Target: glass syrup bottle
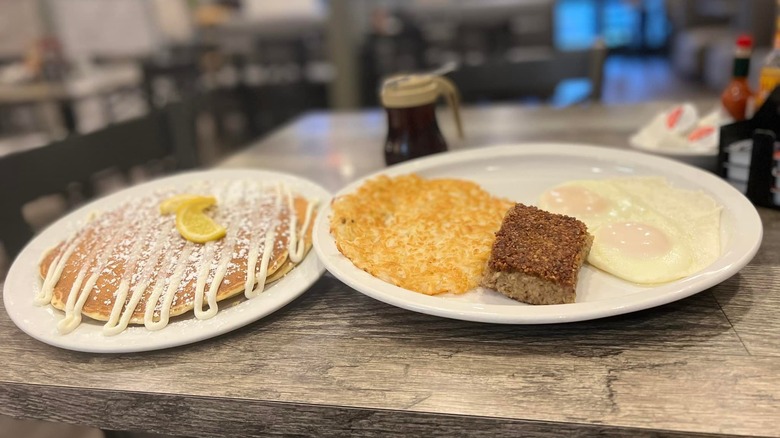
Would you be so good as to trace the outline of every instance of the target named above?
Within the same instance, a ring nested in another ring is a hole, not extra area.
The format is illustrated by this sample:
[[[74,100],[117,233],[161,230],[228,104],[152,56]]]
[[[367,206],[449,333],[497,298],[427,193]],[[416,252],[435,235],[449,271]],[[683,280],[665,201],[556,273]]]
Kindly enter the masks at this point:
[[[445,151],[449,148],[438,126],[435,111],[436,102],[440,96],[445,97],[452,109],[459,136],[463,137],[459,108],[459,97],[456,87],[447,79],[436,75],[414,74],[391,77],[384,82],[380,94],[382,104],[387,112],[388,128],[384,151],[386,164],[390,165],[411,159]]]

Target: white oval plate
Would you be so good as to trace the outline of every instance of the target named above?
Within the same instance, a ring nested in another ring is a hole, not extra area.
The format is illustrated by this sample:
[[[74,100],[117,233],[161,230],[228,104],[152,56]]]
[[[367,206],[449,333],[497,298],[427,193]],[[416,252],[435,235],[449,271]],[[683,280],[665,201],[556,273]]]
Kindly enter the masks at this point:
[[[750,261],[760,246],[762,235],[762,224],[755,208],[743,195],[715,175],[668,159],[635,152],[581,145],[561,144],[516,144],[435,155],[388,168],[351,184],[339,192],[336,197],[355,191],[367,179],[382,174],[391,176],[412,173],[431,178],[442,177],[455,177],[474,181],[493,194],[528,204],[535,204],[540,194],[550,187],[569,180],[606,178],[637,175],[658,175],[666,177],[673,185],[682,188],[703,190],[723,206],[721,221],[721,256],[703,271],[680,280],[655,286],[641,286],[621,280],[587,265],[581,271],[577,288],[577,301],[571,304],[531,306],[511,300],[494,291],[480,288],[462,295],[428,296],[401,288],[385,282],[356,267],[338,251],[329,229],[330,207],[324,208],[315,224],[313,240],[316,251],[328,270],[339,279],[355,289],[378,300],[409,310],[443,317],[482,322],[517,324],[538,324],[580,321],[627,313],[661,305],[684,298],[718,284],[736,273]]]
[[[116,336],[104,336],[101,332],[103,323],[86,318],[76,330],[66,335],[58,334],[56,324],[65,315],[51,306],[38,307],[33,304],[33,298],[42,283],[37,270],[40,258],[44,252],[66,238],[70,233],[72,224],[92,212],[109,209],[130,198],[164,187],[181,187],[200,180],[225,181],[252,179],[260,181],[282,181],[294,190],[312,199],[318,199],[321,205],[328,205],[331,197],[327,190],[310,181],[291,175],[268,171],[231,169],[183,173],[134,186],[88,204],[55,222],[32,240],[21,252],[13,263],[5,281],[3,295],[5,308],[12,321],[23,331],[42,342],[65,349],[88,352],[115,353],[146,351],[173,347],[196,342],[223,334],[253,322],[278,310],[305,292],[324,273],[324,267],[313,251],[288,274],[256,297],[219,310],[215,316],[206,320],[199,320],[193,317],[179,317],[162,330],[150,331],[141,326],[132,326]]]

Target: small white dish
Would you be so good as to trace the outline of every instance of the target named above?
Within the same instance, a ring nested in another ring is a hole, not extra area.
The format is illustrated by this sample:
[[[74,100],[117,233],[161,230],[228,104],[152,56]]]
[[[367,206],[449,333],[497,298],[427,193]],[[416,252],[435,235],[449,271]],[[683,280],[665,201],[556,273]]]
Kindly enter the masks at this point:
[[[39,260],[44,252],[69,236],[71,224],[92,212],[109,209],[135,196],[163,187],[184,187],[194,182],[206,180],[215,181],[252,180],[271,182],[281,181],[297,192],[311,199],[318,199],[321,205],[328,205],[330,198],[328,191],[313,182],[291,175],[269,171],[232,169],[184,173],[156,180],[126,189],[90,203],[55,222],[32,240],[15,259],[6,278],[3,291],[4,306],[12,321],[22,330],[34,338],[51,345],[70,350],[103,353],[120,353],[157,350],[196,342],[232,331],[262,318],[281,308],[305,292],[324,273],[324,267],[312,250],[291,272],[253,299],[240,301],[235,305],[222,307],[214,317],[200,321],[190,313],[171,321],[169,325],[158,331],[149,331],[143,326],[131,326],[115,336],[103,336],[102,331],[103,322],[86,319],[72,332],[63,336],[57,330],[57,322],[64,317],[64,313],[50,306],[39,307],[33,304],[33,297],[40,288],[42,282],[38,273]]]
[[[532,306],[513,301],[494,291],[480,288],[462,295],[429,296],[407,290],[385,282],[356,267],[338,251],[329,230],[330,208],[325,207],[315,223],[313,239],[316,251],[328,270],[346,284],[367,295],[392,305],[418,312],[449,318],[492,323],[527,324],[559,323],[595,319],[651,308],[684,298],[718,284],[735,274],[751,260],[760,246],[762,235],[762,224],[755,208],[745,197],[723,180],[710,173],[667,159],[634,152],[572,144],[515,144],[434,155],[391,167],[350,184],[338,193],[336,197],[355,191],[365,180],[382,174],[391,176],[413,173],[429,178],[450,177],[472,180],[493,194],[527,204],[535,204],[540,194],[548,188],[569,180],[607,178],[638,175],[665,176],[673,185],[681,188],[702,190],[723,206],[721,221],[721,256],[703,271],[677,281],[653,286],[642,286],[626,282],[587,265],[581,271],[577,288],[577,302],[572,304]]]
[[[715,173],[718,169],[718,150],[702,150],[671,148],[649,148],[643,143],[637,140],[636,137],[631,137],[629,140],[630,147],[638,151],[659,156],[664,157],[685,163]]]

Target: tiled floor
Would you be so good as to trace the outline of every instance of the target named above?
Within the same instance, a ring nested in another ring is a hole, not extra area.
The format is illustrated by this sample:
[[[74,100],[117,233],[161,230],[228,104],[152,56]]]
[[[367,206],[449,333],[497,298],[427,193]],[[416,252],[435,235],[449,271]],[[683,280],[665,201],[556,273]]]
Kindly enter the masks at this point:
[[[668,62],[662,58],[611,57],[607,62],[605,69],[604,103],[609,105],[641,102],[647,100],[657,100],[661,99],[679,101],[715,95],[711,91],[698,84],[690,83],[675,76]],[[0,416],[0,438],[45,438],[49,437],[68,438],[95,438],[103,436],[99,430],[45,422],[15,420],[8,417]],[[32,213],[31,220],[43,227],[56,207],[51,201],[48,205],[39,206]],[[10,263],[4,252],[0,250],[0,278],[4,277]],[[150,437],[159,437],[159,435],[134,435],[134,438],[141,436]]]

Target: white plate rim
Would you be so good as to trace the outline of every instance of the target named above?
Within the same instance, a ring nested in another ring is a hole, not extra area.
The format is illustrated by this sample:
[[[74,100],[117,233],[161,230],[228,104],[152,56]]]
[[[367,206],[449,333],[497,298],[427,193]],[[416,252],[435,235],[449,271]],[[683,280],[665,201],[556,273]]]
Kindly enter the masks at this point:
[[[720,202],[735,214],[745,234],[740,234],[738,250],[723,255],[710,267],[690,277],[662,285],[653,290],[674,289],[665,293],[634,294],[624,297],[571,304],[532,306],[509,306],[463,302],[443,299],[406,290],[376,278],[356,267],[336,249],[335,242],[329,231],[330,206],[323,209],[314,226],[313,243],[319,257],[331,274],[352,288],[379,301],[412,311],[448,318],[479,322],[507,324],[549,324],[582,321],[608,317],[652,308],[688,297],[725,281],[752,260],[760,246],[763,233],[762,222],[754,205],[738,191],[716,175],[671,159],[623,149],[572,143],[517,143],[495,145],[434,155],[391,166],[355,181],[334,194],[333,199],[354,191],[367,180],[382,175],[393,176],[422,171],[463,161],[490,156],[496,159],[507,156],[545,154],[604,158],[611,162],[631,162],[660,169],[665,174],[684,178],[712,193],[717,188]]]
[[[326,271],[314,250],[292,271],[258,296],[227,309],[222,309],[212,318],[201,321],[194,318],[173,321],[162,330],[151,332],[142,327],[134,327],[135,335],[128,339],[129,330],[111,337],[97,336],[102,325],[82,323],[74,332],[62,336],[51,330],[59,319],[50,314],[62,317],[62,313],[48,306],[40,307],[33,305],[32,298],[35,288],[40,286],[36,269],[42,253],[63,239],[69,224],[96,210],[108,208],[136,194],[140,194],[159,187],[203,179],[222,180],[249,179],[281,181],[308,196],[318,199],[320,207],[329,205],[331,194],[323,187],[307,179],[295,175],[268,170],[232,168],[182,172],[136,185],[95,200],[60,218],[34,237],[18,255],[12,264],[4,283],[3,296],[5,310],[14,324],[33,338],[50,345],[69,350],[93,353],[125,353],[160,350],[198,342],[233,331],[274,313],[306,292]],[[176,330],[177,324],[186,325],[182,330]],[[49,319],[39,320],[44,315]]]

